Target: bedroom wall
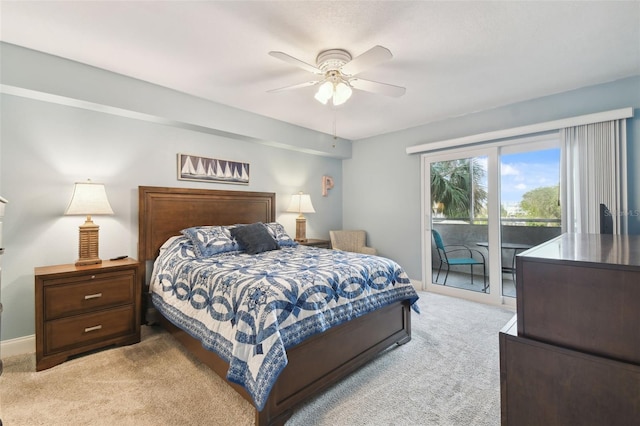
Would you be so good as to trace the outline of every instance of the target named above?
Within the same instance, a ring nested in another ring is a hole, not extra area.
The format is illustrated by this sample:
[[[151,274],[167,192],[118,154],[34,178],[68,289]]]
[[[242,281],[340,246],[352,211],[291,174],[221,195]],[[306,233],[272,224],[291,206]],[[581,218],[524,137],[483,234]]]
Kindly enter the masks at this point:
[[[361,228],[367,230],[370,244],[378,249],[381,255],[391,257],[402,265],[413,279],[421,280],[421,212],[420,155],[406,155],[406,147],[437,141],[586,114],[627,107],[634,107],[634,117],[627,121],[628,161],[629,232],[633,234],[640,234],[640,131],[640,75],[609,83],[584,88],[446,120],[353,142],[351,158],[343,161],[344,196],[343,215],[343,227],[348,228]]]
[[[73,191],[73,183],[88,179],[105,183],[108,197],[115,214],[111,216],[94,216],[94,222],[100,226],[100,258],[106,259],[120,255],[137,256],[138,218],[137,189],[138,185],[192,187],[196,188],[277,192],[276,216],[291,235],[295,234],[295,213],[285,213],[290,195],[301,190],[310,193],[316,213],[307,215],[307,236],[328,239],[328,230],[340,228],[342,219],[342,170],[340,158],[350,154],[350,142],[339,139],[337,151],[330,148],[334,140],[329,136],[212,103],[119,75],[13,46],[2,46],[2,76],[0,154],[0,194],[9,200],[4,221],[4,244],[6,248],[2,268],[2,341],[23,339],[33,345],[34,323],[34,267],[76,262],[78,229],[85,219],[78,216],[63,216]],[[250,185],[232,185],[177,181],[177,152],[251,163]],[[321,178],[324,174],[334,177],[335,185],[326,198],[321,196]],[[197,111],[198,122],[187,123],[188,111]],[[102,91],[92,88],[99,81]],[[292,141],[304,141],[296,147]]]

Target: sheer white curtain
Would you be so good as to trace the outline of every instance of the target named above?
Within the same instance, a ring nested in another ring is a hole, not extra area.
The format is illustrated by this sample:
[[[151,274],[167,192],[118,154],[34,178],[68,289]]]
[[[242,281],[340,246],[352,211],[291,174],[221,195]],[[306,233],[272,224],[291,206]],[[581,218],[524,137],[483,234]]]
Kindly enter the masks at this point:
[[[560,129],[560,136],[562,151],[561,158],[561,196],[563,232],[582,233],[600,233],[600,203],[605,204],[611,212],[614,234],[625,234],[627,230],[627,213],[626,126],[626,119],[621,119]]]

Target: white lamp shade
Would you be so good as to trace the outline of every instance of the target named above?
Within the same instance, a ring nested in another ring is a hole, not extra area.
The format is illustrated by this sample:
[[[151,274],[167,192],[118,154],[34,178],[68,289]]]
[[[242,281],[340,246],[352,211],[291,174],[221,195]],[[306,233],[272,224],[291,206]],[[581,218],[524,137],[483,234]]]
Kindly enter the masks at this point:
[[[321,84],[314,98],[323,104],[326,104],[333,94],[333,82],[327,81]]]
[[[104,185],[100,183],[87,182],[75,183],[73,195],[69,205],[65,211],[65,215],[101,215],[114,214],[107,197]]]
[[[306,194],[300,193],[292,195],[290,203],[287,212],[295,212],[300,214],[305,213],[316,213],[311,202],[310,195]]]
[[[333,104],[337,106],[342,104],[350,98],[352,94],[352,89],[348,85],[343,82],[339,82],[335,87],[333,98]]]

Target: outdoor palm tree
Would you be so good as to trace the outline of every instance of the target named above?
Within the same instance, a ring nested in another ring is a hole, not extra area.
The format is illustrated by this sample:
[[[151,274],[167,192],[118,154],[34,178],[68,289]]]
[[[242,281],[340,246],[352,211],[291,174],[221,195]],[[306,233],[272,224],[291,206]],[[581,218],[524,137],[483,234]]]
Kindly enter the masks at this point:
[[[469,219],[483,211],[487,197],[487,193],[481,182],[486,172],[481,163],[474,158],[469,159],[462,159],[433,163],[431,167],[431,189],[432,205],[440,205],[444,215],[449,218],[462,218]],[[473,212],[470,210],[473,205]]]

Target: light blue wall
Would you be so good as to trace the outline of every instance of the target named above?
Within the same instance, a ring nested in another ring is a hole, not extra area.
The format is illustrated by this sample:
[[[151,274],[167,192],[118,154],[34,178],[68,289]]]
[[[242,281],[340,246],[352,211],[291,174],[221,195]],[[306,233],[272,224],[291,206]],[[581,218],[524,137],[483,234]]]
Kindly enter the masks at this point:
[[[628,157],[629,209],[632,214],[629,218],[630,233],[640,234],[640,173],[639,166],[640,162],[640,77],[632,77],[618,81],[549,96],[400,131],[353,142],[352,158],[343,161],[344,196],[343,213],[343,227],[348,228],[362,228],[368,231],[370,244],[378,249],[381,255],[390,257],[399,262],[413,279],[421,279],[421,214],[420,155],[407,155],[404,150],[410,146],[581,115],[626,107],[634,107],[634,118],[627,120]]]
[[[106,259],[120,255],[137,256],[138,209],[137,186],[142,185],[276,192],[276,215],[290,234],[295,235],[295,213],[284,213],[291,194],[303,190],[311,195],[316,212],[307,216],[307,236],[328,239],[328,230],[342,227],[342,157],[351,155],[351,143],[340,139],[336,150],[330,136],[205,101],[123,76],[14,46],[2,44],[2,76],[0,152],[0,194],[9,200],[4,221],[4,245],[7,249],[2,261],[2,340],[34,335],[34,267],[76,262],[79,227],[85,218],[63,215],[71,196],[74,182],[90,178],[105,185],[115,215],[93,217],[100,228],[100,257]],[[251,180],[248,186],[177,181],[177,152],[251,163]],[[323,175],[333,176],[336,184],[327,197],[321,196],[321,179]]]

